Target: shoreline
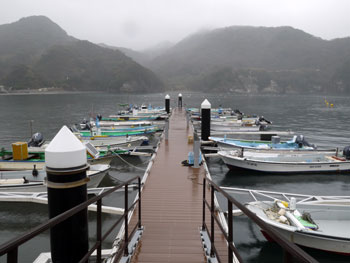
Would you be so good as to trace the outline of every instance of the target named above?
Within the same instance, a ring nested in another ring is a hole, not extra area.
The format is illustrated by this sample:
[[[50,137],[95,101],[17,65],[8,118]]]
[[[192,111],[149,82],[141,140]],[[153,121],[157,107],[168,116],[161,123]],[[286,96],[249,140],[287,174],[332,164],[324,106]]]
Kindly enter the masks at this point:
[[[42,92],[36,91],[32,91],[28,92],[14,92],[0,93],[0,96],[4,96],[19,95],[50,95],[67,94],[89,94],[98,93],[102,93],[104,92],[96,91],[40,91]]]

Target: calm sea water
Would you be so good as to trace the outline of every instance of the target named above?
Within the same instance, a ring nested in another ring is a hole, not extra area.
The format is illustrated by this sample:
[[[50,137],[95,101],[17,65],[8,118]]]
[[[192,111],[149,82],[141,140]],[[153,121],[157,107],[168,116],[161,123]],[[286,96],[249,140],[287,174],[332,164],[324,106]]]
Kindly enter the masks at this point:
[[[292,130],[299,134],[303,134],[308,141],[321,147],[343,147],[350,144],[350,136],[349,123],[350,110],[349,97],[326,97],[328,101],[334,104],[334,108],[327,108],[322,96],[312,96],[284,95],[258,96],[219,94],[183,93],[183,105],[190,107],[198,107],[206,97],[214,107],[222,106],[240,109],[244,113],[262,115],[273,122],[273,129],[280,130]],[[104,116],[115,113],[120,108],[119,103],[131,103],[139,105],[143,103],[150,103],[155,106],[164,106],[164,94],[138,95],[84,94],[59,94],[55,95],[28,95],[0,96],[0,147],[9,148],[12,142],[19,141],[28,141],[30,137],[30,122],[32,119],[32,132],[42,132],[46,139],[51,139],[63,125],[71,125],[98,113]],[[287,176],[271,175],[254,175],[247,173],[233,174],[218,159],[210,159],[209,164],[213,179],[221,185],[246,188],[271,190],[275,191],[321,195],[350,195],[350,180],[348,175],[331,174],[327,175],[291,175]],[[281,262],[282,253],[277,245],[267,242],[262,236],[258,228],[245,217],[234,218],[234,227],[235,231],[234,240],[239,250],[247,262]],[[47,217],[47,206],[27,204],[0,203],[0,239],[1,243],[44,221]],[[31,262],[41,251],[49,251],[48,233],[40,236],[20,249],[20,262]],[[105,185],[112,185],[138,174],[143,174],[141,170],[128,166],[121,162],[117,162],[104,182]],[[350,258],[313,251],[308,251],[322,262],[349,262]],[[147,160],[128,160],[139,167],[145,167]],[[177,93],[170,93],[172,106],[176,105]],[[105,221],[109,222],[111,218],[105,215]],[[0,262],[5,262],[5,258],[1,257]],[[117,195],[113,201],[119,200]]]

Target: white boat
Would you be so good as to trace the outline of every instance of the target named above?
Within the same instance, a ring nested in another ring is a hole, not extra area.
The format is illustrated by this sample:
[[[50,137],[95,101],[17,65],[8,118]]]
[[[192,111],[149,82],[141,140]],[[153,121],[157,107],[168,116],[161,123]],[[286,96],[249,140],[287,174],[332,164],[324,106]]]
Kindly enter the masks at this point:
[[[248,203],[246,207],[254,213],[261,219],[280,233],[283,237],[296,244],[306,247],[332,252],[344,254],[350,254],[350,231],[349,227],[350,221],[350,204],[349,200],[340,200],[324,201],[324,200],[301,203],[297,203],[294,207],[290,206],[292,202],[285,202],[276,200],[274,201],[256,201]],[[266,233],[262,231],[265,237],[269,240],[271,239]]]
[[[46,186],[45,182],[46,178],[46,170],[37,170],[37,175],[33,175],[33,170],[23,170],[21,171],[0,171],[0,192],[46,192]],[[87,186],[89,188],[93,188],[97,187],[110,169],[110,166],[105,164],[98,164],[94,165],[91,165],[87,171],[87,176],[89,179]]]
[[[337,155],[337,152],[319,151],[302,151],[296,152],[292,151],[288,152],[252,152],[243,150],[245,151],[219,151],[218,154],[224,162],[230,169],[241,168],[256,171],[272,173],[307,173],[330,172],[350,172],[350,162],[349,158],[345,158]]]
[[[98,150],[106,150],[110,149],[127,147],[127,148],[144,145],[148,145],[148,141],[149,141],[148,137],[144,136],[130,136],[110,137],[106,136],[86,137],[81,137],[79,133],[73,133],[84,143],[90,143]],[[38,150],[40,150],[44,149],[48,146],[49,142],[45,142]],[[30,147],[29,146],[28,151],[33,151],[39,147]]]
[[[350,222],[350,196],[320,196],[280,192],[276,192],[252,189],[247,189],[228,187],[220,187],[225,191],[234,197],[239,197],[240,202],[245,204],[246,207],[254,213],[262,220],[274,228],[287,239],[292,242],[299,245],[316,249],[343,254],[350,254],[350,230],[348,226]],[[238,208],[232,212],[236,216],[244,215]],[[263,230],[262,232],[268,240],[272,240]],[[305,218],[302,221],[299,217],[300,215]],[[281,218],[282,214],[285,218]]]
[[[150,121],[106,121],[102,120],[98,122],[98,126],[103,128],[118,129],[122,129],[139,127],[150,126],[154,124]],[[79,124],[79,128],[82,130],[89,130],[92,128],[96,127],[96,121],[92,120],[88,121],[84,120],[83,122]]]
[[[265,129],[264,127],[266,126],[257,125],[239,126],[226,125],[225,123],[211,123],[210,125],[211,131],[216,132],[214,131],[225,132],[234,132],[238,131],[243,132],[254,132],[263,130]]]
[[[224,148],[222,149],[228,148],[239,149],[243,148],[245,149],[268,150],[296,150],[294,151],[301,150],[315,150],[316,146],[309,143],[305,140],[303,135],[297,135],[299,136],[294,136],[292,140],[280,142],[279,136],[274,136],[272,141],[247,140],[232,139],[225,137],[209,137],[209,140],[213,141],[217,144],[219,148]]]

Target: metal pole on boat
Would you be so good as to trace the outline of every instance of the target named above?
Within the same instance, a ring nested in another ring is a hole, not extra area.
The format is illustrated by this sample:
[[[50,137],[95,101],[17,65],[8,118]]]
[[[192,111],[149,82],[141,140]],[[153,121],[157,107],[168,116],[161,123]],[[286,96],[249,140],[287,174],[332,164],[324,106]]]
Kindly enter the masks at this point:
[[[45,150],[45,161],[47,176],[47,183],[49,218],[52,218],[86,201],[87,201],[87,185],[88,179],[85,171],[89,168],[87,163],[86,148],[66,126],[63,126]],[[88,236],[88,226],[87,209],[86,208],[76,214],[50,229],[51,258],[53,262],[79,262],[88,251],[89,247]]]
[[[203,141],[207,141],[210,136],[210,130],[211,112],[211,106],[210,102],[206,99],[202,102],[201,107],[201,138]]]
[[[198,136],[196,132],[194,132],[194,142],[193,146],[194,158],[194,163],[193,168],[199,168],[199,164],[200,148],[200,141]]]
[[[34,120],[30,120],[30,124],[29,122],[30,128],[30,137],[34,136],[33,135],[33,124]]]
[[[168,114],[170,113],[170,96],[167,94],[165,97],[165,109]]]
[[[178,95],[178,107],[181,108],[182,108],[182,95],[180,92]]]

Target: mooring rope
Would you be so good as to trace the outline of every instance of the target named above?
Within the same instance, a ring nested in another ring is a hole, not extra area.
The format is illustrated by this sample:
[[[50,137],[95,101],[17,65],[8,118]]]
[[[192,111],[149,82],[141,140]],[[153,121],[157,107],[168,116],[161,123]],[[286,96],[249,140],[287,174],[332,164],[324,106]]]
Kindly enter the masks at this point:
[[[146,171],[146,169],[138,167],[128,162],[124,159],[118,154],[116,153],[111,153],[121,159],[123,162],[132,167],[136,169],[138,169],[142,171]],[[140,164],[143,164],[147,162],[148,161],[150,160],[148,160]]]

